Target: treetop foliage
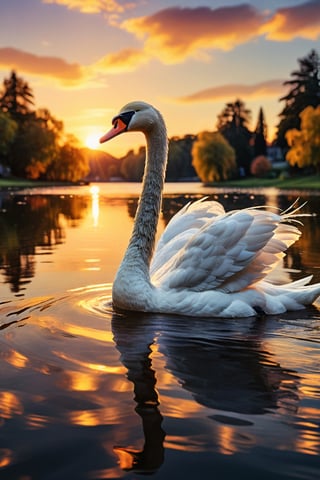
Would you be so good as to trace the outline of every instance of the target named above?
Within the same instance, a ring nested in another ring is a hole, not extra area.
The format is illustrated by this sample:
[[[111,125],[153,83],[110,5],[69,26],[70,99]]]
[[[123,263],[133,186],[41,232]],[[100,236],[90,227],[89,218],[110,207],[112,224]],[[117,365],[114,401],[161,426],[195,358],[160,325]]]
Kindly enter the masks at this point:
[[[250,165],[253,157],[252,142],[252,137],[253,135],[249,128],[251,117],[251,111],[245,107],[244,102],[238,99],[233,103],[227,103],[222,113],[218,116],[217,127],[218,131],[220,132],[233,148],[235,152],[238,171],[240,175],[246,175],[250,174]]]
[[[16,73],[12,70],[11,76],[3,82],[4,91],[2,95],[0,95],[0,109],[5,113],[9,113],[13,119],[22,119],[22,117],[32,112],[31,108],[34,104],[33,98],[34,98],[32,91],[27,83],[21,78],[17,77]]]
[[[287,149],[288,147],[286,136],[287,131],[294,128],[299,129],[301,120],[299,115],[307,106],[317,107],[320,103],[320,58],[318,53],[313,49],[307,56],[298,60],[300,68],[291,73],[292,79],[283,83],[289,88],[288,93],[279,100],[285,102],[283,110],[279,114],[280,120],[278,127],[276,138],[276,144],[282,148]]]
[[[205,183],[214,182],[225,180],[233,176],[236,170],[235,152],[223,135],[218,132],[203,132],[198,135],[198,139],[194,142],[192,150],[193,161],[193,165],[200,179]]]
[[[300,114],[301,125],[300,130],[296,129],[291,129],[286,132],[286,138],[290,148],[286,155],[286,158],[290,165],[302,168],[309,167],[313,167],[319,174],[320,170],[320,104],[317,107],[307,106]]]

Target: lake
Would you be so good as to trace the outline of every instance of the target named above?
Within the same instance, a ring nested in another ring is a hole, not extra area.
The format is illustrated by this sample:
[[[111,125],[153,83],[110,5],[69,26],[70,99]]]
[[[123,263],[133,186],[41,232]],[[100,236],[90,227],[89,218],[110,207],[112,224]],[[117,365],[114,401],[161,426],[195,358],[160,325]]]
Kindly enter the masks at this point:
[[[126,247],[133,223],[140,184],[109,183],[75,187],[0,192],[0,478],[5,480],[136,479],[146,473],[157,479],[289,479],[319,479],[320,472],[320,302],[302,311],[267,317],[226,319],[215,319],[149,314],[117,314],[111,308],[111,284]],[[298,198],[308,216],[303,217],[302,237],[291,247],[276,275],[287,280],[313,275],[313,282],[320,282],[320,195],[316,192],[281,192],[275,189],[251,191],[219,190],[204,187],[197,183],[166,184],[158,235],[162,232],[172,215],[187,202],[206,196],[221,202],[227,210],[265,204],[285,210]]]

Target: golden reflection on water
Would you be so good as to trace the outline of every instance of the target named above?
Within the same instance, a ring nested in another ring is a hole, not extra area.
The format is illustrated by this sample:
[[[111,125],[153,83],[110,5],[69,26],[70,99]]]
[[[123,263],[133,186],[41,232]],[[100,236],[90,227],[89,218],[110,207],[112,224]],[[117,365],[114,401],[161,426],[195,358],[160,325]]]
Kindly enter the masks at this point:
[[[13,457],[13,453],[10,449],[4,448],[0,448],[0,468],[3,468],[9,465],[12,461]]]
[[[196,402],[195,402],[193,398],[188,399],[182,398],[179,399],[179,402],[167,395],[163,394],[161,395],[162,401],[165,406],[165,410],[164,411],[165,415],[169,417],[178,418],[182,419],[187,417],[190,418],[198,414],[203,408]]]
[[[4,419],[9,419],[16,415],[22,415],[24,412],[23,406],[19,398],[15,393],[7,391],[0,391],[0,417]]]
[[[320,447],[319,424],[319,409],[310,407],[301,407],[299,410],[299,421],[297,422],[297,426],[300,430],[300,436],[297,436],[295,443],[295,451],[309,455],[320,455]]]
[[[74,364],[78,366],[83,367],[98,373],[105,373],[112,374],[121,375],[125,374],[126,370],[123,366],[116,366],[86,362],[82,360],[73,358],[69,355],[62,352],[54,351],[55,355],[60,358],[66,360],[71,364]]]
[[[101,330],[80,325],[68,323],[63,325],[63,331],[67,334],[73,335],[77,337],[83,337],[87,339],[96,340],[103,342],[110,343],[112,342],[112,333],[108,331]]]
[[[83,372],[68,370],[64,370],[63,374],[63,378],[59,381],[61,388],[66,390],[81,391],[85,392],[86,391],[94,391],[98,390],[100,381],[99,377],[94,375],[90,372]]]
[[[46,428],[49,422],[51,421],[49,417],[37,414],[29,414],[25,416],[25,421],[28,428],[29,429],[37,429],[35,430]]]
[[[69,416],[69,420],[71,424],[85,426],[96,426],[101,425],[116,424],[120,425],[119,413],[117,407],[106,407],[93,410],[79,410],[71,412]]]
[[[93,221],[93,227],[97,227],[99,222],[99,205],[100,203],[99,198],[99,194],[100,190],[98,186],[95,185],[90,188],[91,198],[91,213]]]
[[[197,440],[194,435],[189,437],[186,435],[181,436],[175,435],[166,435],[165,443],[164,444],[166,448],[174,450],[190,452],[190,453],[195,452],[199,452],[203,451],[204,443],[201,437]]]
[[[11,350],[6,353],[6,355],[2,357],[4,358],[6,362],[17,368],[24,368],[26,367],[28,363],[28,359],[26,356],[19,352],[15,350]]]
[[[220,453],[224,455],[232,455],[240,450],[236,436],[236,432],[235,429],[227,425],[222,425],[218,427],[218,448]]]

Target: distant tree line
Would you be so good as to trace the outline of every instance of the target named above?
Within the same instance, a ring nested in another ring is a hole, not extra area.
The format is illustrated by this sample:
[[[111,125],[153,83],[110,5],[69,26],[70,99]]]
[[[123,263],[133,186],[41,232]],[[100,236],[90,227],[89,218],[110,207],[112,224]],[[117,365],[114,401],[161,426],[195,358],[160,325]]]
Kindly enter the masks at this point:
[[[75,181],[88,175],[89,165],[93,157],[87,152],[78,148],[75,138],[64,134],[62,122],[55,119],[47,109],[33,110],[33,93],[27,84],[12,71],[11,78],[4,80],[3,91],[0,95],[0,165],[9,168],[13,175],[25,177]],[[166,179],[170,181],[189,179],[198,176],[203,182],[214,182],[251,175],[260,176],[267,175],[272,165],[268,159],[267,130],[263,109],[260,108],[255,129],[250,131],[251,112],[240,98],[232,102],[228,102],[218,116],[215,130],[202,132],[197,135],[186,135],[182,138],[174,137],[169,140],[169,149]],[[318,52],[313,50],[305,57],[298,60],[299,68],[291,73],[292,78],[283,84],[288,87],[288,93],[279,100],[285,104],[279,115],[280,119],[272,146],[279,150],[292,168],[300,171],[306,169],[310,172],[320,172],[320,61]],[[107,180],[113,177],[120,177],[128,181],[141,181],[144,172],[145,146],[136,151],[130,149],[125,156],[117,160],[106,156],[107,172],[102,179]],[[94,171],[97,171],[97,159],[96,155]]]

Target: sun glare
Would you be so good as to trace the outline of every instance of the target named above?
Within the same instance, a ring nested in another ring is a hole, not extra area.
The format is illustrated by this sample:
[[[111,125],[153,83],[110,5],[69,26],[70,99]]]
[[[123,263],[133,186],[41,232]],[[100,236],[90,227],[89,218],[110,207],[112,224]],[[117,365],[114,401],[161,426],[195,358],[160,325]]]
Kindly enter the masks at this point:
[[[95,150],[93,149],[97,149],[99,146],[99,139],[101,136],[101,134],[99,133],[91,133],[86,137],[85,142],[86,147]]]

